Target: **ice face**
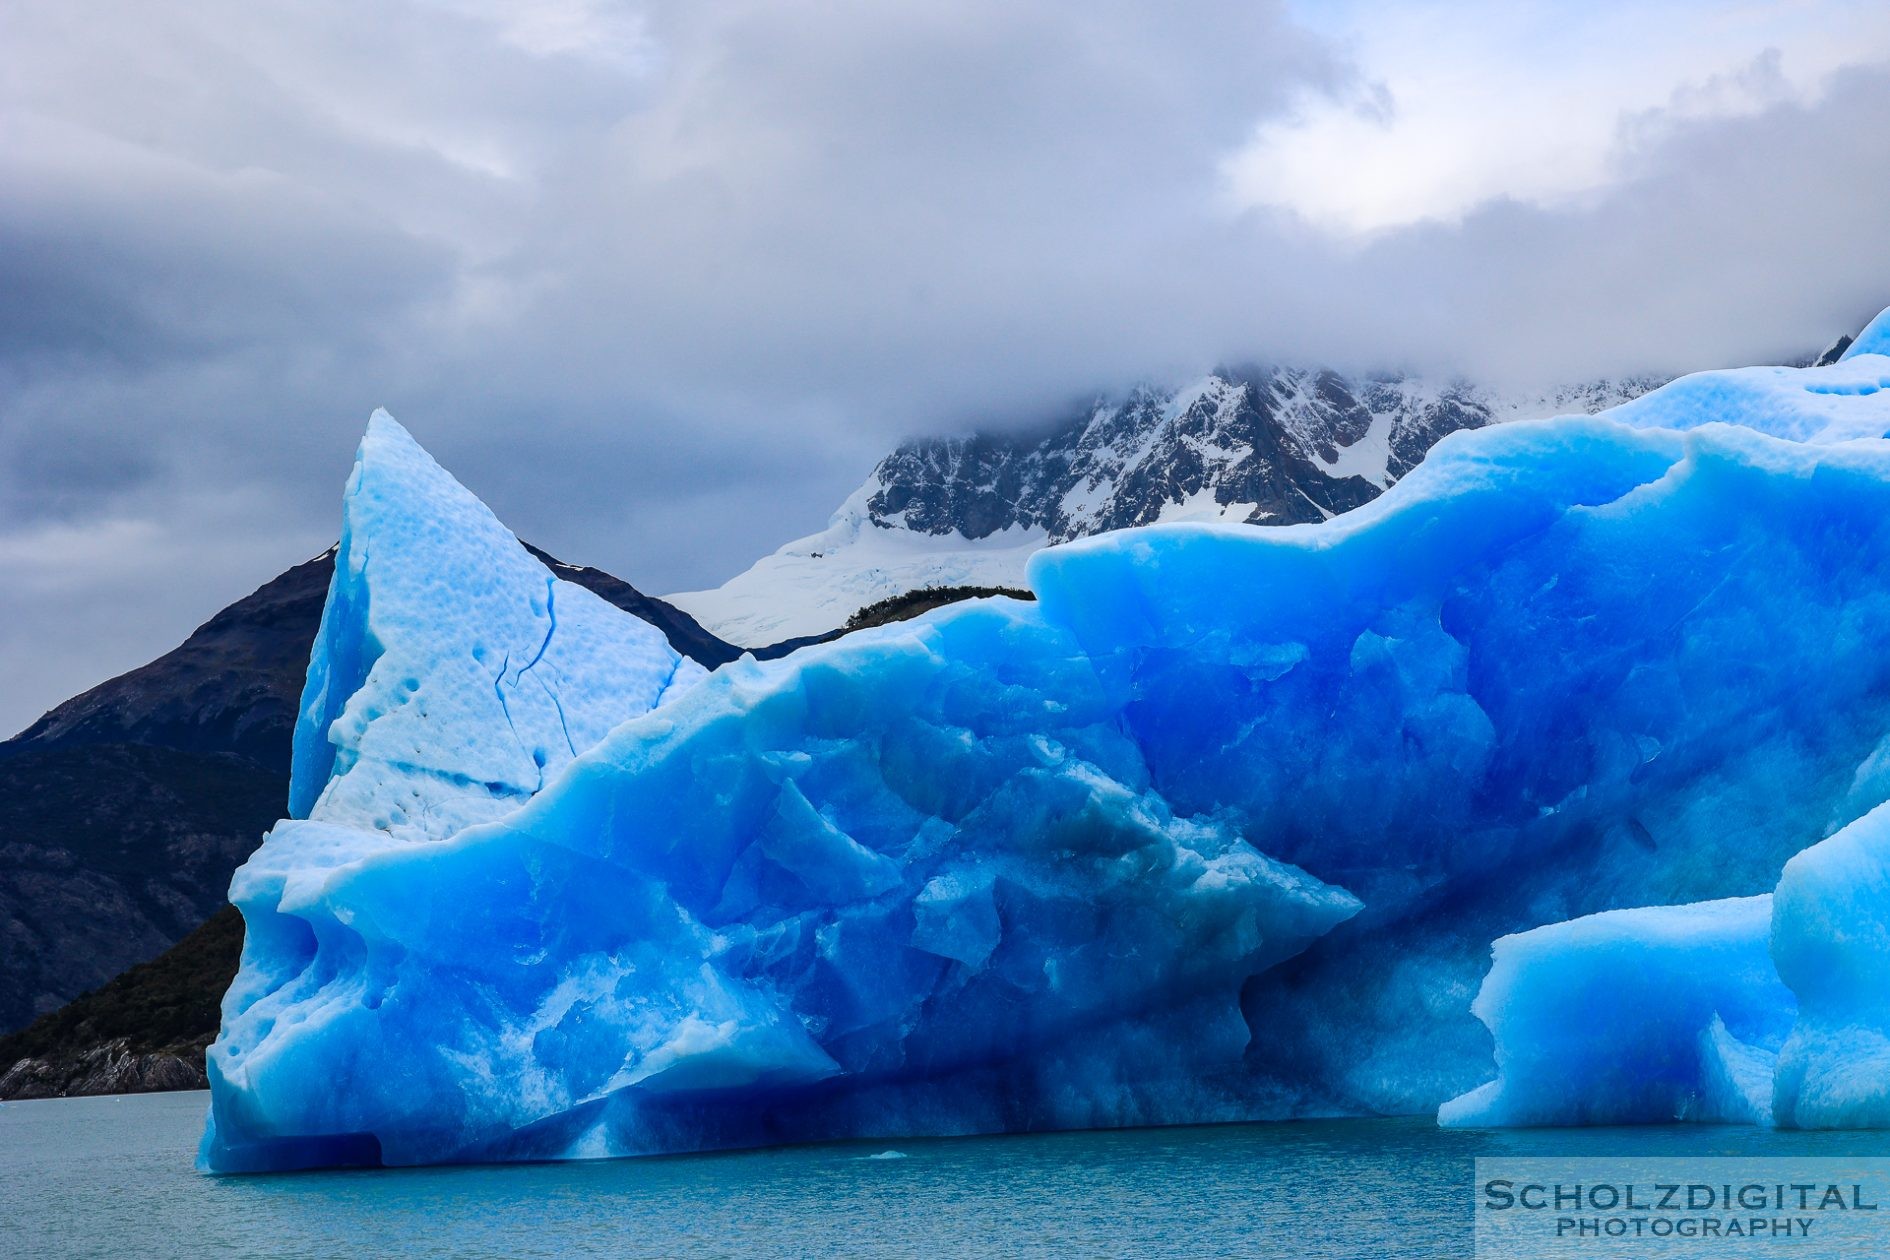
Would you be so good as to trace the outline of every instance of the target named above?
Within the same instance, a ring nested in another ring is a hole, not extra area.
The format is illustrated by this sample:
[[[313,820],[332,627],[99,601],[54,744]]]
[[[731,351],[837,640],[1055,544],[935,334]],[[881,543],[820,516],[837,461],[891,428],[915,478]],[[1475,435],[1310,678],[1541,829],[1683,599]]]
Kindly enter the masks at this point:
[[[345,496],[343,532],[295,733],[290,808],[295,817],[379,830],[404,839],[437,839],[508,812],[536,792],[557,770],[615,726],[703,676],[701,667],[677,655],[655,628],[572,583],[559,579],[531,556],[481,502],[438,466],[393,418],[379,410],[369,422]]]
[[[1472,1008],[1495,1036],[1498,1079],[1442,1106],[1439,1123],[1455,1127],[1700,1122],[1770,1124],[1773,1066],[1796,1013],[1792,993],[1779,981],[1769,951],[1773,898],[1762,895],[1689,905],[1610,911],[1505,937],[1494,944],[1494,964]]]
[[[1863,356],[1890,356],[1890,308],[1878,314],[1859,334],[1853,343],[1840,358],[1840,362]]]
[[[1890,1128],[1890,807],[1880,807],[1787,863],[1775,896],[1772,942],[1779,973],[1797,996],[1802,1012],[1778,1063],[1774,1105],[1780,1125],[1808,1128]]]
[[[1874,348],[1860,353],[1855,343],[1837,363],[1817,368],[1757,367],[1693,374],[1606,413],[1619,421],[1637,426],[1685,429],[1716,423],[1740,424],[1781,438],[1818,443],[1883,438],[1890,429],[1890,414],[1878,394],[1890,386],[1890,329],[1880,318],[1867,328],[1858,343],[1869,337]]]
[[[1770,889],[1787,859],[1883,798],[1890,703],[1890,443],[1789,441],[1742,426],[1636,427],[1605,416],[1507,425],[1450,438],[1383,499],[1323,525],[1272,529],[1179,525],[1120,532],[1040,553],[1029,566],[1038,604],[983,600],[760,665],[739,661],[575,756],[519,808],[430,844],[350,848],[313,822],[278,829],[233,887],[252,940],[212,1056],[211,1168],[624,1154],[814,1138],[1432,1109],[1492,1077],[1491,1040],[1468,1009],[1493,939],[1624,907],[1737,897]],[[1717,999],[1689,1025],[1697,1096],[1730,1115],[1775,1045],[1741,1005]],[[1814,394],[1833,368],[1783,378]]]
[[[1884,607],[1885,530],[1870,518],[1885,497],[1883,443],[1808,448],[1732,427],[1626,430],[1603,419],[1517,425],[1446,440],[1403,490],[1324,526],[1235,536],[1212,530],[1157,529],[1050,551],[1033,574],[1046,616],[1068,623],[1104,673],[1125,675],[1137,693],[1124,715],[1177,811],[1230,810],[1265,851],[1355,892],[1367,905],[1357,920],[1286,969],[1249,985],[1247,1009],[1268,1086],[1299,1097],[1288,1113],[1336,1098],[1348,1110],[1422,1111],[1489,1078],[1487,1034],[1461,1020],[1496,936],[1600,910],[1766,892],[1787,858],[1880,797],[1881,778],[1860,777],[1885,728],[1884,677],[1868,626]]]
[[[218,1103],[208,1159],[218,1169],[333,1160],[337,1135],[372,1134],[383,1162],[630,1152],[765,1141],[770,1134],[954,1126],[975,1109],[1090,1117],[1099,1091],[1151,1105],[1201,1089],[1184,1048],[1210,1041],[1223,1059],[1244,1045],[1240,984],[1357,912],[1352,896],[1259,853],[1216,818],[1179,818],[1148,788],[1146,771],[1083,655],[1021,604],[1002,601],[913,628],[860,637],[795,662],[726,667],[685,697],[612,736],[515,815],[446,840],[331,864],[332,835],[303,823],[278,830],[232,890],[248,915],[313,925],[285,964],[275,944],[251,968],[268,979],[237,994],[212,1060]],[[816,1090],[836,1079],[852,1086],[838,1103]],[[1108,1054],[1080,1044],[1109,1028]]]

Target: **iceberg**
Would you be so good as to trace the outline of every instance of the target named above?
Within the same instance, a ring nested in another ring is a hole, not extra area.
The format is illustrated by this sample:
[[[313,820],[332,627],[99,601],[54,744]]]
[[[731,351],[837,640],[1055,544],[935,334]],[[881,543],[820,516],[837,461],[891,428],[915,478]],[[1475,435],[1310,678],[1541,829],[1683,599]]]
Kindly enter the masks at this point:
[[[1796,995],[1801,1013],[1778,1060],[1773,1104],[1781,1126],[1803,1128],[1890,1128],[1890,807],[1880,807],[1787,863],[1775,894],[1772,948],[1780,976]]]
[[[1772,897],[1760,895],[1688,905],[1610,911],[1501,938],[1494,945],[1495,962],[1471,1009],[1494,1035],[1499,1079],[1443,1105],[1438,1120],[1448,1128],[1673,1122],[1771,1124],[1773,1068],[1796,1014],[1793,995],[1780,980],[1771,958]]]
[[[1086,1116],[1091,1094],[1064,1101],[1073,1069],[1092,1073],[1099,1089],[1198,1089],[1183,1052],[1211,1013],[1221,1053],[1239,1054],[1239,984],[1358,911],[1352,896],[1259,853],[1217,819],[1176,817],[1153,793],[1080,652],[1038,625],[1025,605],[1006,601],[825,661],[728,667],[671,705],[625,726],[512,816],[437,843],[359,855],[325,826],[276,832],[232,887],[247,916],[310,925],[293,953],[262,943],[233,991],[213,1062],[214,1129],[205,1158],[219,1170],[354,1161],[370,1136],[374,1161],[392,1163],[644,1152],[867,1128],[949,1128],[970,1099],[991,1110],[1031,1102]],[[1137,1080],[1121,1083],[1125,1049],[1089,1066],[1071,1042],[1110,1022],[1139,1042]],[[843,1077],[876,1085],[839,1100],[816,1087]]]
[[[531,555],[479,500],[449,476],[384,409],[371,416],[345,496],[343,529],[294,737],[290,806],[292,816],[372,829],[400,839],[438,839],[507,813],[532,795],[564,765],[626,718],[647,711],[706,675],[702,667],[673,651],[656,628],[553,573]]]
[[[1870,321],[1840,358],[1841,362],[1866,356],[1890,357],[1890,307]]]
[[[1495,1036],[1499,1078],[1442,1106],[1439,1123],[1457,1127],[1649,1122],[1683,1120],[1806,1128],[1890,1128],[1890,805],[1885,803],[1789,859],[1773,893],[1708,903],[1623,910],[1552,925],[1501,939],[1473,1009]],[[1881,748],[1860,767],[1849,799],[1881,796],[1885,752]]]
[[[619,723],[682,694],[707,672],[672,649],[658,629],[551,573],[384,410],[372,415],[345,492],[342,535],[294,733],[289,812],[234,880],[230,897],[246,912],[245,966],[225,998],[226,1009],[246,1010],[253,1030],[295,1004],[298,960],[315,948],[311,922],[295,913],[303,900],[318,900],[325,873],[392,848],[437,840],[510,811]],[[220,1047],[233,1061],[241,1033],[233,1027]]]
[[[1607,412],[1614,419],[1631,425],[1685,430],[1708,424],[1737,424],[1786,439],[1819,444],[1885,437],[1890,430],[1890,416],[1879,393],[1890,388],[1890,324],[1880,328],[1878,317],[1836,363],[1820,368],[1759,367],[1695,373]]]
[[[1884,799],[1890,715],[1890,442],[1890,395],[1848,388],[1890,360],[1866,353],[1825,368],[1721,374],[1763,401],[1730,413],[1751,423],[1701,423],[1701,386],[1688,377],[1617,414],[1517,423],[1450,436],[1383,498],[1326,523],[1274,529],[1181,523],[1103,535],[1038,553],[1027,570],[1038,603],[981,600],[760,663],[744,658],[683,689],[576,647],[556,668],[560,706],[620,688],[567,744],[495,706],[380,737],[412,665],[358,685],[348,646],[376,611],[339,590],[310,675],[316,714],[298,734],[298,790],[317,804],[272,834],[231,888],[251,933],[210,1059],[212,1115],[201,1158],[210,1170],[627,1155],[816,1139],[1432,1110],[1491,1078],[1492,1036],[1470,1005],[1495,940],[1503,977],[1485,1003],[1504,1061],[1484,1114],[1530,1115],[1531,1074],[1561,1053],[1584,1055],[1595,1116],[1759,1114],[1755,1084],[1784,1038],[1781,989],[1757,981],[1758,902],[1789,859]],[[1600,1033],[1637,1063],[1666,1055],[1669,1077],[1623,1102],[1602,1047],[1545,1041],[1543,993],[1631,953],[1642,929],[1712,969],[1667,1021],[1638,1021],[1630,986]],[[485,611],[447,582],[405,604],[415,661],[448,642],[456,695],[524,672]],[[428,829],[386,803],[439,781],[454,793]],[[1605,912],[1698,902],[1719,907],[1596,920]]]

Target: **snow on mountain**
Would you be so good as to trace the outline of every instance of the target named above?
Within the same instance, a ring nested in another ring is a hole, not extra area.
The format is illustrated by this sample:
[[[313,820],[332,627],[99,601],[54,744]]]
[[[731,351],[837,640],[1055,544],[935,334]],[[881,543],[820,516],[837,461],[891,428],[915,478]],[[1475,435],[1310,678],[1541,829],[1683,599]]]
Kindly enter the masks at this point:
[[[843,625],[854,612],[887,597],[928,586],[1019,586],[1027,558],[1051,541],[1044,530],[1014,527],[974,540],[957,531],[933,534],[874,519],[869,503],[881,487],[877,472],[835,512],[826,530],[785,545],[718,589],[684,593],[664,597],[707,626],[714,622],[722,627],[712,632],[742,646],[758,646],[825,632]]]
[[[1660,381],[1604,380],[1537,392],[1505,393],[1468,383],[1411,376],[1348,376],[1322,369],[1272,368],[1218,372],[1175,390],[1142,387],[1101,401],[1032,436],[991,433],[910,441],[887,456],[818,533],[789,543],[720,587],[665,597],[731,643],[755,646],[832,630],[865,605],[924,586],[1020,586],[1027,557],[1045,546],[1122,528],[1171,521],[1220,521],[1287,525],[1325,519],[1370,500],[1416,465],[1447,433],[1517,419],[1601,410],[1641,395]]]

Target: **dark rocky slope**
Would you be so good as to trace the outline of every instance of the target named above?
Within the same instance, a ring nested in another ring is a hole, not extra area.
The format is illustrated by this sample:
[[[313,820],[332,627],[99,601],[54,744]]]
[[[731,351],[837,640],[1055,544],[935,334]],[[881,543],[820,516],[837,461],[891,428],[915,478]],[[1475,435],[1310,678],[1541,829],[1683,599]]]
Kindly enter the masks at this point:
[[[1036,595],[1029,590],[1001,587],[934,587],[922,588],[891,597],[861,609],[850,617],[842,633],[866,629],[912,618],[941,607],[968,599],[998,596],[1034,602]]]
[[[0,1080],[0,1098],[34,1098],[204,1088],[204,1051],[218,1029],[220,998],[236,974],[243,936],[243,923],[235,908],[227,905],[154,960],[134,967],[98,988],[0,1041]]]

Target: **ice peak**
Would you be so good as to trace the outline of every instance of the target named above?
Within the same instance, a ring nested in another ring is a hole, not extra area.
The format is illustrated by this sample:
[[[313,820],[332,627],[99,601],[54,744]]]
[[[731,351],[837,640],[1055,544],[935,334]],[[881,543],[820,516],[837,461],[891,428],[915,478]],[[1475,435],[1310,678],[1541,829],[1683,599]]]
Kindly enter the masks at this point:
[[[1890,308],[1886,308],[1868,323],[1840,358],[1840,362],[1863,354],[1890,355]]]
[[[295,816],[380,831],[401,838],[436,838],[509,810],[539,790],[547,775],[624,720],[650,710],[673,682],[701,676],[699,668],[681,661],[656,628],[551,573],[387,412],[378,408],[369,420],[344,497],[343,526],[330,590],[311,660],[295,737],[290,802]]]
[[[356,508],[371,499],[382,509],[402,501],[432,500],[434,508],[451,508],[457,524],[474,528],[482,538],[513,537],[482,502],[439,464],[411,432],[383,408],[376,408],[369,418],[356,454],[356,479],[350,483],[344,499],[344,528],[354,520]]]
[[[446,473],[408,429],[384,408],[377,407],[370,415],[357,451],[357,461],[366,460],[370,455],[383,456],[400,452],[411,453],[440,476],[452,482],[467,498],[475,498]]]

